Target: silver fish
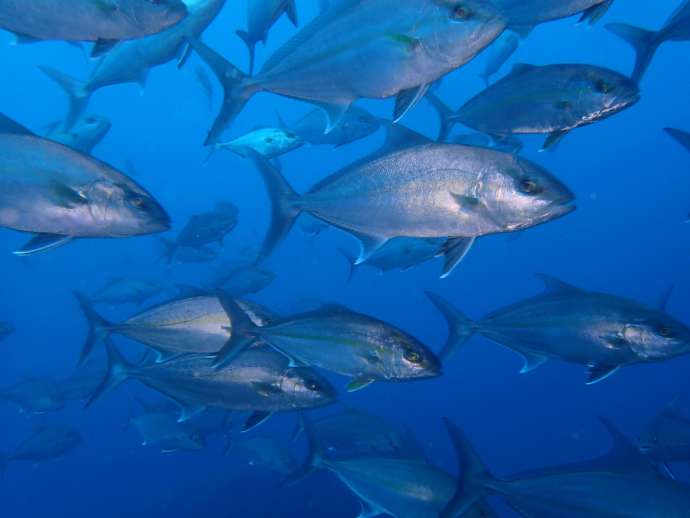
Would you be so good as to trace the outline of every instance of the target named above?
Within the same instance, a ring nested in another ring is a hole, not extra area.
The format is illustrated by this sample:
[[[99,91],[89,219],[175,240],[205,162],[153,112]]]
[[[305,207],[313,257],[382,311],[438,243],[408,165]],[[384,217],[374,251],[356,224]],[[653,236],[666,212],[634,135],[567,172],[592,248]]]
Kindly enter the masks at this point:
[[[202,450],[206,445],[204,436],[187,422],[178,422],[177,417],[169,412],[145,409],[143,413],[129,418],[127,422],[127,427],[132,426],[139,435],[142,441],[142,446],[155,446],[163,452],[186,451]]]
[[[19,409],[21,413],[34,414],[42,414],[48,412],[60,410],[64,407],[64,400],[58,385],[55,381],[48,379],[43,379],[31,378],[17,383],[12,386],[0,390],[0,401],[5,401],[16,405]]]
[[[72,128],[66,129],[63,122],[54,124],[46,136],[49,139],[60,143],[87,154],[90,154],[95,146],[100,143],[110,130],[112,125],[107,118],[93,115],[88,115],[78,120]]]
[[[620,73],[597,66],[576,64],[565,64],[541,66],[518,64],[510,74],[471,99],[460,108],[453,118],[453,122],[459,122],[476,130],[493,135],[530,134],[549,134],[543,149],[554,145],[569,132],[579,127],[591,124],[616,114],[634,105],[640,98],[640,91],[636,84]]]
[[[214,367],[213,359],[203,355],[188,355],[160,363],[147,364],[136,366],[129,363],[111,344],[107,344],[109,363],[108,372],[101,385],[88,402],[87,407],[105,392],[117,386],[128,379],[135,379],[177,403],[180,408],[180,421],[185,421],[209,407],[254,412],[244,425],[245,432],[263,422],[275,412],[296,410],[318,407],[330,404],[335,401],[335,391],[327,381],[308,368],[292,368],[285,357],[269,348],[259,347],[246,350],[230,365],[222,370]]]
[[[260,41],[265,45],[268,37],[268,33],[270,29],[284,13],[285,13],[293,25],[297,28],[298,22],[295,0],[253,0],[248,2],[247,23],[247,31],[239,30],[235,32],[244,42],[248,48],[249,56],[249,75],[253,73],[255,61],[255,46]]]
[[[537,25],[543,23],[569,17],[580,14],[580,22],[595,23],[608,11],[614,0],[493,0],[495,6],[503,12],[508,21],[509,28],[525,36]]]
[[[223,365],[230,363],[257,338],[300,364],[318,367],[350,377],[348,391],[359,390],[376,381],[405,381],[440,376],[441,366],[435,355],[418,340],[398,328],[372,317],[352,311],[342,306],[327,306],[316,311],[280,319],[259,328],[246,315],[241,307],[228,297],[219,298],[234,325],[232,335],[225,346],[217,353],[216,364]]]
[[[328,114],[327,133],[334,128],[353,102],[360,98],[385,98],[397,96],[393,119],[397,121],[421,99],[431,83],[468,62],[503,32],[507,24],[500,14],[487,0],[456,0],[440,2],[433,0],[354,0],[337,3],[302,29],[267,61],[257,76],[246,76],[220,55],[196,39],[190,39],[192,46],[214,72],[223,86],[225,96],[222,108],[209,133],[206,146],[217,142],[224,128],[230,124],[254,94],[264,91],[317,104]]]
[[[659,31],[652,31],[621,23],[608,24],[606,28],[614,34],[618,36],[631,45],[636,53],[636,62],[631,78],[635,82],[639,83],[650,65],[659,47],[667,41],[690,41],[690,0],[683,0],[677,9],[673,12],[668,20]]]
[[[170,220],[166,212],[152,196],[131,179],[106,164],[65,146],[37,136],[0,114],[0,227],[39,234],[16,254],[23,255],[39,252],[64,244],[74,238],[97,237],[124,237],[160,232],[169,229]]]
[[[496,311],[477,322],[471,321],[440,296],[428,292],[431,300],[447,320],[450,332],[442,357],[446,356],[476,333],[513,350],[524,358],[523,373],[532,371],[552,358],[588,366],[587,384],[598,383],[626,365],[661,361],[690,353],[690,329],[664,312],[664,308],[652,309],[634,301],[608,294],[586,291],[546,275],[540,275],[547,289],[544,293]]]
[[[37,463],[62,457],[76,449],[83,441],[81,433],[73,427],[65,425],[37,425],[29,437],[20,443],[10,455],[0,455],[0,475],[4,472],[10,462],[25,461]]]
[[[114,305],[131,303],[140,305],[150,298],[154,297],[164,292],[167,287],[160,282],[137,278],[127,277],[117,277],[111,279],[94,293],[91,299],[93,303],[109,304]]]
[[[334,147],[340,147],[364,138],[376,132],[380,126],[379,119],[364,109],[352,105],[328,134],[325,131],[328,125],[327,115],[320,109],[314,109],[289,126],[281,120],[281,128],[287,128],[302,140],[314,145],[330,145]]]
[[[273,159],[301,147],[305,142],[292,132],[278,128],[268,128],[258,128],[232,140],[227,142],[221,142],[213,144],[211,148],[211,154],[221,150],[229,151],[238,155],[244,158],[248,158],[258,154],[267,159]]]
[[[208,285],[210,291],[220,290],[236,297],[259,292],[273,283],[276,278],[276,274],[269,270],[252,265],[230,265],[230,268],[221,268]]]
[[[184,39],[189,36],[200,36],[215,18],[225,4],[225,0],[185,0],[189,14],[180,23],[160,33],[144,38],[121,42],[99,61],[86,81],[79,81],[49,67],[39,67],[66,91],[70,104],[69,113],[65,121],[65,127],[69,129],[73,126],[86,109],[93,93],[102,88],[113,85],[133,82],[144,86],[150,70],[155,67],[166,63],[179,57],[182,64],[189,53]]]
[[[178,0],[162,0],[153,2],[148,0],[71,0],[67,2],[60,0],[4,0],[0,5],[0,28],[7,30],[26,38],[39,40],[92,41],[112,41],[139,38],[162,31],[176,24],[186,16],[187,12],[184,4]]]
[[[363,263],[357,264],[357,257],[346,250],[340,249],[341,253],[346,259],[350,267],[348,280],[352,278],[355,271],[359,266],[369,265],[382,273],[399,270],[404,271],[436,257],[440,254],[446,240],[433,238],[428,239],[399,237],[389,241],[375,252]]]

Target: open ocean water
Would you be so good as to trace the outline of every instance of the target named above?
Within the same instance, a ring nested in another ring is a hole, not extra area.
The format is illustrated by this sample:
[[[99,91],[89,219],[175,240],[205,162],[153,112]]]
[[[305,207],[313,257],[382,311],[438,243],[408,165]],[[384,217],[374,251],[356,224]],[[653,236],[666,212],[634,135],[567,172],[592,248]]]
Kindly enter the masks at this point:
[[[662,131],[667,127],[690,130],[688,43],[670,42],[661,47],[640,83],[641,101],[619,114],[568,134],[553,150],[539,152],[545,135],[525,135],[521,155],[551,172],[575,194],[577,211],[524,232],[482,236],[451,275],[441,280],[442,259],[433,259],[406,270],[382,273],[363,264],[349,277],[349,263],[341,248],[356,256],[359,244],[349,233],[328,227],[316,236],[305,234],[299,223],[260,266],[276,275],[268,285],[246,297],[284,316],[335,302],[399,327],[438,354],[448,336],[446,322],[424,293],[438,292],[473,320],[544,291],[537,274],[544,273],[583,289],[613,294],[654,307],[662,294],[674,286],[666,311],[690,326],[690,225],[690,153]],[[105,87],[94,94],[86,113],[107,117],[113,127],[91,154],[129,175],[153,195],[172,219],[172,229],[162,236],[173,239],[193,215],[210,211],[221,201],[237,206],[237,224],[214,249],[219,256],[211,262],[166,262],[159,237],[150,235],[120,239],[78,239],[62,247],[22,258],[11,254],[27,241],[26,234],[2,229],[0,321],[11,323],[15,331],[0,343],[0,390],[26,380],[53,380],[57,385],[73,373],[88,330],[73,291],[93,296],[110,278],[145,279],[162,285],[162,290],[140,305],[106,303],[95,306],[109,321],[119,322],[149,306],[180,297],[176,285],[204,286],[225,265],[251,264],[261,246],[272,213],[267,191],[251,159],[220,150],[208,159],[203,141],[222,101],[222,91],[212,73],[194,52],[180,70],[173,61],[152,69],[144,87],[130,83]],[[0,398],[0,450],[8,455],[37,428],[63,423],[77,429],[83,438],[79,446],[55,459],[10,462],[0,483],[2,518],[79,517],[356,517],[361,510],[356,496],[330,470],[320,470],[294,486],[283,487],[274,459],[240,445],[250,436],[270,436],[289,450],[297,467],[308,453],[304,433],[292,441],[298,414],[283,411],[244,435],[238,431],[248,412],[233,412],[226,430],[206,437],[204,449],[163,453],[157,444],[145,445],[128,419],[143,412],[137,400],[158,401],[156,392],[133,380],[100,397],[86,411],[82,401],[68,400],[52,411],[22,412],[7,398]],[[401,383],[378,382],[356,392],[346,392],[347,377],[316,369],[338,390],[338,403],[306,412],[312,420],[350,407],[383,418],[416,438],[428,463],[457,475],[456,455],[440,418],[449,417],[463,429],[494,474],[500,476],[594,458],[606,452],[612,439],[598,419],[605,416],[634,441],[646,423],[679,396],[678,405],[690,416],[690,356],[628,366],[597,384],[585,385],[585,366],[553,359],[528,374],[520,374],[522,359],[510,349],[479,335],[444,361],[442,376]],[[596,65],[629,74],[635,61],[632,49],[605,28],[606,23],[621,22],[652,29],[660,28],[681,0],[616,0],[598,23],[577,25],[577,16],[536,26],[493,80],[506,75],[514,63],[542,64],[577,63]],[[84,49],[53,41],[14,46],[10,32],[0,32],[0,111],[38,134],[46,134],[49,123],[65,120],[67,96],[38,66],[48,66],[76,78],[87,78],[95,63]],[[384,143],[383,127],[373,135],[337,148],[307,144],[280,157],[280,169],[297,192],[303,193],[328,175],[378,149]],[[278,127],[278,116],[289,124],[313,109],[309,104],[263,92],[255,96],[223,135],[224,142],[258,127]],[[234,30],[246,28],[247,1],[229,1],[204,33],[202,40],[239,68],[248,70],[247,49]],[[480,76],[488,59],[486,51],[446,77],[433,91],[455,110],[486,87]],[[297,0],[298,29],[284,15],[274,24],[266,45],[257,44],[257,68],[319,12],[317,1]],[[400,123],[434,139],[440,122],[431,105],[423,99]],[[362,99],[356,104],[378,117],[391,119],[393,101]],[[114,335],[113,343],[134,362],[145,351],[137,341]],[[690,484],[690,456],[669,464],[676,479]],[[488,499],[498,517],[518,516],[499,495]],[[525,516],[588,516],[551,506],[546,513]],[[211,106],[198,79],[200,69],[214,88]],[[98,343],[91,357],[104,364],[104,347]],[[237,446],[225,451],[226,433]],[[411,510],[399,518],[424,516]]]

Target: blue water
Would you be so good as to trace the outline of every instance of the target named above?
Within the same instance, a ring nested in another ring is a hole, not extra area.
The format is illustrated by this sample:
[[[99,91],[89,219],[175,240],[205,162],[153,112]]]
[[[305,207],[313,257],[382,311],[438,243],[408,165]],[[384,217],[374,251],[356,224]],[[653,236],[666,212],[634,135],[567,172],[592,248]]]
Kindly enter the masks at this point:
[[[690,204],[690,155],[660,130],[667,126],[690,129],[688,44],[664,44],[642,83],[642,101],[628,111],[567,136],[554,153],[537,153],[542,138],[527,138],[524,154],[561,177],[577,195],[578,210],[569,216],[519,235],[482,238],[451,278],[440,280],[437,260],[403,273],[380,274],[364,267],[347,283],[347,266],[337,247],[357,248],[354,239],[333,229],[313,239],[295,229],[266,263],[279,277],[254,299],[283,313],[298,309],[304,300],[336,301],[398,325],[438,350],[447,336],[444,321],[423,296],[424,289],[438,291],[473,318],[538,292],[542,288],[533,273],[545,272],[582,287],[621,295],[652,304],[671,283],[676,287],[668,310],[676,317],[690,322],[689,226],[684,224]],[[582,367],[553,362],[528,375],[520,375],[521,359],[510,351],[477,336],[445,366],[442,378],[406,384],[376,384],[360,392],[340,395],[345,402],[411,427],[435,464],[455,473],[455,459],[439,418],[449,416],[461,424],[497,475],[587,458],[604,452],[610,443],[596,416],[608,416],[631,436],[676,394],[690,394],[690,358],[627,368],[602,383],[587,387]],[[218,437],[202,452],[165,454],[142,447],[133,431],[122,431],[132,394],[153,394],[133,381],[98,401],[88,412],[72,401],[62,412],[30,419],[9,405],[0,405],[0,450],[11,450],[39,422],[66,422],[80,427],[86,443],[66,458],[37,465],[13,463],[0,484],[1,516],[8,518],[55,516],[84,517],[353,517],[360,511],[356,500],[333,475],[323,472],[290,489],[278,488],[279,476],[222,453],[222,442]],[[206,151],[201,145],[219,102],[218,86],[212,113],[193,72],[200,61],[195,56],[183,71],[170,64],[154,69],[142,94],[137,85],[114,86],[95,93],[89,112],[109,116],[114,128],[93,154],[120,168],[130,159],[141,173],[137,179],[167,208],[178,231],[190,215],[210,209],[218,201],[229,200],[240,208],[240,224],[226,241],[222,257],[237,260],[243,247],[257,247],[268,222],[269,207],[264,188],[250,162],[223,152],[204,165]],[[0,316],[16,324],[17,332],[0,346],[0,381],[5,386],[28,377],[67,377],[74,367],[87,327],[71,294],[74,289],[91,293],[111,276],[129,275],[189,283],[208,275],[209,265],[168,265],[157,261],[158,248],[151,236],[124,240],[84,240],[23,262],[8,254],[27,238],[3,229],[0,242],[0,268],[3,277]],[[79,50],[58,42],[11,47],[9,34],[0,32],[1,110],[35,131],[64,116],[67,102],[62,92],[36,68],[48,64],[77,77],[86,77],[90,66]],[[588,29],[571,19],[539,26],[521,46],[512,61],[538,64],[587,62],[629,73],[633,64],[633,51],[598,24]],[[342,149],[306,146],[283,157],[283,170],[298,192],[381,144],[382,132]],[[246,49],[233,30],[245,27],[245,1],[229,3],[203,39],[241,68],[247,67]],[[252,100],[226,135],[239,135],[255,126],[274,124],[276,110],[290,122],[312,107],[263,93]],[[604,21],[620,21],[658,29],[679,1],[631,2],[617,1]],[[482,56],[445,79],[438,93],[455,108],[484,87],[478,76],[486,56]],[[432,137],[437,133],[437,118],[428,104],[422,102],[403,122]],[[283,18],[272,30],[267,47],[258,46],[258,64],[293,32],[293,27]],[[278,415],[261,430],[286,439],[294,424],[294,415]],[[364,101],[360,104],[380,116],[389,116],[393,103]],[[303,22],[316,14],[316,2],[297,1]],[[107,312],[112,319],[125,318],[137,308],[129,305]],[[304,455],[305,445],[299,441],[294,453]],[[690,471],[679,468],[677,475],[688,480]],[[513,516],[496,502],[502,516]],[[342,389],[344,378],[331,378]]]

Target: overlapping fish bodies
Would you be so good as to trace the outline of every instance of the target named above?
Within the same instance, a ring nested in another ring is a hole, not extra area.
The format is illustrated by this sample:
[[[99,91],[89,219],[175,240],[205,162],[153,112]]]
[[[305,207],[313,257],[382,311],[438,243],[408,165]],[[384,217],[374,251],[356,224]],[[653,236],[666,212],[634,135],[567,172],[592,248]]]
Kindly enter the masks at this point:
[[[622,516],[633,518],[681,518],[687,515],[690,504],[690,488],[685,484],[659,476],[655,469],[628,439],[611,424],[604,421],[614,442],[611,452],[603,458],[567,466],[535,471],[505,479],[498,479],[492,476],[473,447],[456,426],[446,421],[458,454],[458,460],[463,474],[463,478],[453,499],[440,515],[443,518],[462,516],[480,499],[491,494],[499,495],[522,516],[532,517],[561,516],[574,516],[605,517]]]
[[[133,39],[157,33],[176,24],[187,15],[187,10],[180,0],[107,0],[103,1],[83,0],[71,0],[67,2],[60,0],[4,0],[0,6],[0,28],[7,30],[29,40],[45,40],[88,41],[113,44],[119,40]]]
[[[428,0],[353,0],[337,3],[302,29],[267,61],[257,76],[249,77],[242,73],[220,55],[197,40],[190,40],[194,48],[215,73],[224,89],[224,103],[206,139],[207,146],[217,142],[224,128],[228,126],[254,94],[265,91],[318,104],[328,114],[327,133],[333,128],[354,101],[360,98],[384,98],[397,96],[394,119],[398,120],[422,98],[429,85],[444,75],[465,64],[503,32],[506,25],[501,15],[489,2],[481,0],[462,0],[443,2]]]
[[[302,467],[286,479],[286,484],[292,484],[302,479],[312,471],[318,469],[326,469],[334,473],[356,496],[360,502],[363,511],[358,515],[370,517],[385,514],[397,518],[410,517],[429,518],[438,517],[440,512],[452,501],[458,481],[452,475],[420,458],[391,456],[355,456],[348,458],[331,458],[328,451],[322,449],[318,428],[305,419],[305,428],[309,441],[309,454],[305,463]],[[496,515],[478,497],[462,516],[468,518],[490,518]]]
[[[14,333],[16,329],[14,325],[8,322],[0,322],[0,341],[4,340]]]
[[[418,340],[392,325],[341,306],[327,306],[316,311],[277,320],[261,327],[254,324],[237,304],[226,296],[219,298],[233,323],[232,337],[217,355],[216,364],[221,365],[232,364],[237,356],[257,339],[279,351],[299,364],[318,367],[350,377],[348,391],[358,390],[376,381],[405,381],[439,376],[441,369],[440,363],[433,353]]]
[[[588,366],[587,384],[592,384],[601,381],[627,365],[660,361],[690,353],[690,329],[664,312],[663,308],[651,309],[637,302],[608,294],[586,291],[548,276],[540,275],[545,284],[546,292],[496,311],[476,322],[471,321],[440,296],[428,292],[431,300],[447,319],[449,326],[449,337],[443,353],[444,358],[473,335],[478,334],[513,350],[524,357],[523,373],[532,371],[551,358]]]
[[[202,449],[206,446],[205,437],[200,433],[188,422],[178,422],[177,416],[169,412],[164,408],[160,408],[142,403],[143,412],[136,416],[130,417],[127,422],[127,427],[132,426],[138,433],[142,441],[142,446],[155,446],[165,453],[179,451],[193,451]]]
[[[108,304],[113,305],[133,303],[133,304],[140,305],[149,299],[163,293],[167,289],[166,285],[160,282],[140,278],[124,277],[116,277],[111,279],[95,292],[91,298],[92,302],[96,304]]]
[[[46,136],[49,139],[60,143],[87,154],[90,154],[95,146],[103,140],[110,130],[112,125],[108,119],[104,117],[92,115],[88,115],[78,120],[73,127],[66,129],[63,123],[56,123]]]
[[[453,122],[459,122],[476,130],[492,135],[531,134],[549,134],[543,148],[554,145],[566,134],[573,129],[599,121],[623,111],[636,103],[640,97],[639,89],[635,83],[617,72],[597,66],[576,64],[549,65],[540,67],[521,64],[515,66],[509,75],[492,85],[463,105],[453,118]]]
[[[509,27],[523,35],[527,35],[536,25],[581,14],[580,22],[594,23],[599,20],[607,11],[612,4],[614,0],[494,0],[494,4],[501,10],[508,21]]]
[[[37,425],[30,436],[20,443],[10,455],[6,456],[0,455],[0,475],[4,472],[10,462],[27,461],[36,464],[40,462],[60,458],[71,452],[79,446],[83,440],[81,433],[76,429],[67,425]]]
[[[690,152],[690,133],[679,129],[673,128],[664,128],[664,131],[670,136],[684,148]]]
[[[70,129],[84,112],[93,93],[104,87],[124,83],[137,83],[144,86],[151,68],[164,64],[179,57],[183,61],[187,52],[185,38],[189,36],[199,36],[215,18],[225,4],[225,0],[185,0],[189,14],[178,24],[160,33],[145,38],[122,42],[105,55],[97,64],[88,79],[82,82],[69,77],[56,70],[46,67],[40,67],[65,90],[70,102],[69,113],[65,122],[65,128]]]
[[[225,453],[233,457],[238,457],[246,461],[251,465],[264,468],[282,475],[287,475],[297,469],[298,465],[297,461],[287,445],[273,437],[265,435],[235,438],[229,437],[227,443]]]
[[[288,232],[300,213],[308,213],[357,237],[363,248],[356,263],[362,263],[387,242],[395,237],[448,238],[445,274],[450,272],[471,246],[475,238],[491,234],[522,230],[555,219],[572,211],[573,195],[561,182],[536,164],[515,155],[476,147],[432,143],[416,134],[397,127],[389,131],[389,142],[382,151],[359,161],[324,179],[302,197],[293,191],[279,173],[263,160],[256,161],[272,200],[272,222],[260,256],[264,258]]]
[[[291,125],[281,122],[281,127],[288,129],[302,140],[314,145],[330,145],[334,147],[340,147],[364,138],[376,132],[380,126],[379,119],[367,111],[356,106],[351,106],[342,116],[336,125],[327,133],[325,131],[328,126],[328,119],[323,110],[318,108],[309,112]]]
[[[333,403],[337,394],[329,383],[310,369],[302,367],[292,368],[285,356],[267,347],[254,347],[243,352],[227,368],[217,369],[212,358],[204,355],[187,355],[164,362],[135,366],[126,361],[112,345],[108,343],[109,370],[102,384],[89,401],[87,407],[106,391],[115,387],[128,379],[135,379],[177,403],[181,411],[179,420],[184,421],[210,407],[253,412],[243,427],[245,431],[259,424],[276,412],[297,410],[324,406]]]
[[[485,82],[489,87],[489,81],[492,75],[496,74],[501,68],[515,52],[519,48],[520,40],[518,36],[511,32],[506,33],[490,47],[491,51],[488,57],[483,72],[479,75]]]
[[[621,23],[608,24],[606,28],[621,38],[632,46],[636,53],[636,63],[630,79],[636,82],[640,82],[653,59],[659,46],[668,41],[690,41],[690,1],[682,0],[681,5],[675,10],[662,28],[656,32]]]
[[[259,292],[269,286],[276,278],[276,274],[269,270],[253,265],[234,265],[230,267],[221,269],[209,284],[209,289],[212,291],[220,290],[234,297],[239,297],[245,295]]]
[[[679,407],[677,398],[646,424],[639,437],[638,444],[640,450],[654,462],[665,466],[668,471],[668,463],[683,462],[690,462],[690,418]]]
[[[226,150],[236,154],[244,158],[249,158],[257,154],[262,156],[267,159],[273,159],[301,147],[305,142],[292,132],[278,128],[272,128],[268,127],[253,130],[246,134],[227,142],[213,144],[212,149],[212,153],[221,150]]]
[[[23,255],[39,252],[65,243],[74,238],[103,237],[113,238],[147,234],[165,231],[171,226],[169,216],[156,200],[134,181],[106,164],[58,143],[36,136],[7,117],[0,115],[0,226],[39,235],[17,253]]]
[[[6,388],[0,390],[0,401],[5,401],[16,405],[21,413],[32,414],[41,414],[53,411],[61,410],[64,406],[64,399],[58,385],[55,381],[48,379],[43,379],[31,378],[20,382],[10,387]]]
[[[298,25],[297,13],[295,0],[254,0],[248,3],[247,24],[247,31],[240,30],[236,31],[237,35],[242,39],[247,46],[249,54],[249,75],[253,73],[255,61],[255,46],[260,41],[266,45],[269,30],[278,20],[281,16],[285,13],[295,27]]]

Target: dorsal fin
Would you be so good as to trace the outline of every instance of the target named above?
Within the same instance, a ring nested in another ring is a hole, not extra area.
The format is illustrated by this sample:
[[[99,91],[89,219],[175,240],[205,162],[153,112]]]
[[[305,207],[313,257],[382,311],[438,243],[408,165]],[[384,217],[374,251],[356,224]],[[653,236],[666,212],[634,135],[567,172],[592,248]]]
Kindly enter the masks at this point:
[[[382,147],[378,150],[376,154],[383,154],[397,149],[401,149],[419,145],[427,144],[433,142],[431,139],[405,126],[388,121],[382,121],[386,129],[386,138]]]
[[[559,293],[570,293],[583,291],[581,289],[575,286],[560,280],[555,277],[543,273],[539,273],[535,275],[544,282],[545,290],[548,293],[558,294]]]
[[[29,135],[34,136],[35,134],[20,124],[8,117],[4,114],[0,113],[0,133],[16,134],[21,135]]]

